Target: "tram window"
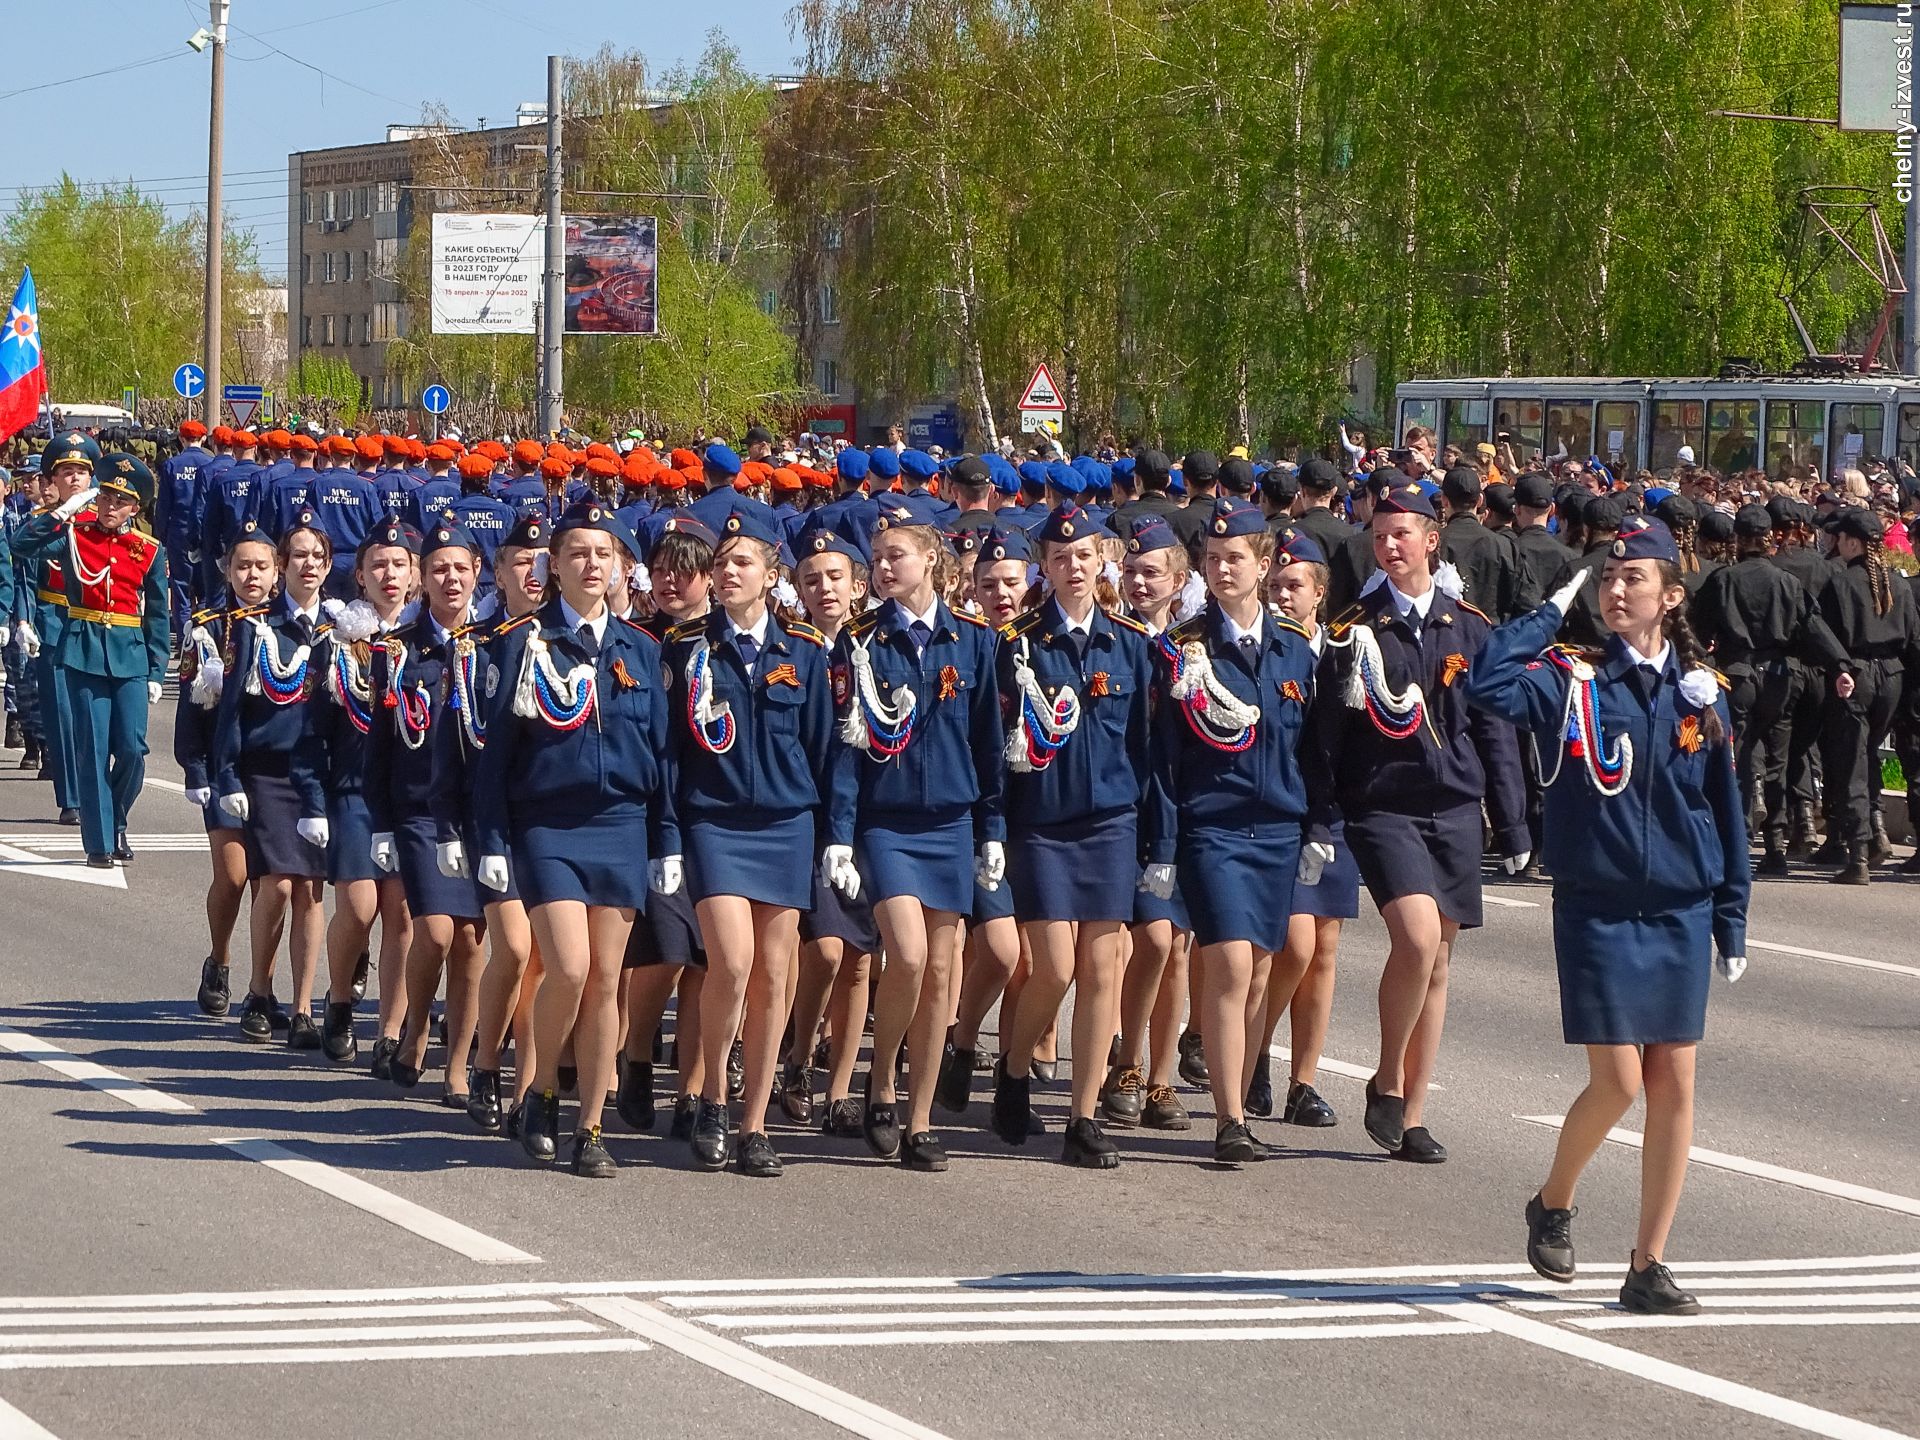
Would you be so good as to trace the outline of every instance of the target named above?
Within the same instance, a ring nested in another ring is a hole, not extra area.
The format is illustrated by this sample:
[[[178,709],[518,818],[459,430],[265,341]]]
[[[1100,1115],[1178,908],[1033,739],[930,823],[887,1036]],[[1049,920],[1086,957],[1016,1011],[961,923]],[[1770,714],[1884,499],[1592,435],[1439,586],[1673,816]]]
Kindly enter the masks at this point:
[[[1640,402],[1636,401],[1602,402],[1596,408],[1594,453],[1616,473],[1631,473],[1639,468]]]
[[[1832,466],[1836,469],[1857,466],[1864,460],[1880,458],[1883,447],[1884,425],[1884,406],[1877,403],[1837,403],[1832,406],[1827,454],[1833,457]]]
[[[1489,400],[1482,399],[1449,399],[1446,404],[1446,420],[1443,443],[1459,447],[1464,452],[1470,452],[1472,446],[1480,441],[1488,439]]]
[[[1824,478],[1824,403],[1817,401],[1795,401],[1769,400],[1766,407],[1767,441],[1766,465],[1770,476],[1776,481],[1808,475]],[[1798,472],[1793,477],[1788,474],[1790,467]]]
[[[1593,406],[1591,402],[1554,400],[1547,403],[1542,449],[1549,458],[1563,453],[1569,457],[1582,460],[1597,451],[1593,430]]]
[[[1398,445],[1408,429],[1416,425],[1423,427],[1431,433],[1438,433],[1440,413],[1440,403],[1438,399],[1407,399],[1402,402],[1400,409],[1400,427],[1398,433],[1385,443]]]
[[[1714,399],[1707,402],[1708,447],[1705,461],[1724,475],[1755,466],[1758,449],[1759,402],[1755,400]]]
[[[1908,466],[1920,471],[1920,404],[1904,403],[1899,406],[1898,415],[1897,454]]]
[[[1503,397],[1493,400],[1493,439],[1497,445],[1502,434],[1507,435],[1515,460],[1524,465],[1542,448],[1543,402],[1537,399],[1519,399]]]
[[[1672,470],[1678,463],[1678,452],[1682,446],[1689,447],[1698,463],[1704,449],[1704,402],[1697,400],[1655,401],[1652,433],[1649,442],[1648,467],[1657,472]]]

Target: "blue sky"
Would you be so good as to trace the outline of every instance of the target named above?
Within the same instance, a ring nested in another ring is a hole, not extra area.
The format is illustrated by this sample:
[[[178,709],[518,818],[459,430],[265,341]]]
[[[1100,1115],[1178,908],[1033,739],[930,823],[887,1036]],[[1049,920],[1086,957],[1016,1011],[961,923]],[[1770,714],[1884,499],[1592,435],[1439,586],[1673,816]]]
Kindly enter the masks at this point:
[[[442,103],[462,125],[510,121],[518,102],[543,99],[546,54],[588,55],[605,43],[645,52],[659,71],[698,56],[712,27],[726,32],[752,71],[790,74],[798,48],[786,24],[790,0],[726,0],[695,6],[672,0],[233,0],[227,70],[225,208],[230,222],[254,229],[268,270],[285,268],[285,157],[294,151],[379,140],[387,123],[416,123],[422,103]],[[204,202],[209,61],[183,43],[208,18],[205,0],[59,0],[55,3],[7,5],[7,49],[14,63],[0,90],[14,117],[0,201],[10,206],[21,187],[50,183],[64,171],[83,181],[135,179],[178,215]]]

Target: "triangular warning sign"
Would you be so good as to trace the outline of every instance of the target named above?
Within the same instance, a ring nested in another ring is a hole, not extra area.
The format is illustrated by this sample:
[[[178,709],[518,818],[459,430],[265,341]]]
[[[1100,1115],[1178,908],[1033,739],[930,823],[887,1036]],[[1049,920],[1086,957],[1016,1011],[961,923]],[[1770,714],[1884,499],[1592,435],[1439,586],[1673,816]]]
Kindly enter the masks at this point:
[[[1017,407],[1022,410],[1050,410],[1065,411],[1064,401],[1045,363],[1041,362],[1036,368]]]
[[[261,405],[260,399],[241,399],[229,397],[226,403],[238,428],[245,429],[249,427]]]

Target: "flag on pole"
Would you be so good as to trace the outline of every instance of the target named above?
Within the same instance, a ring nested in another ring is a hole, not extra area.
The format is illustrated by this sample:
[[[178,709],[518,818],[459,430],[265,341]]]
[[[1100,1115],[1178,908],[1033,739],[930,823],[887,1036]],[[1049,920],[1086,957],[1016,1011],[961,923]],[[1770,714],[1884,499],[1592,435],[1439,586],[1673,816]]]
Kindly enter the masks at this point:
[[[36,419],[48,389],[39,328],[35,285],[29,268],[25,269],[9,310],[4,330],[0,330],[0,441],[5,441]]]

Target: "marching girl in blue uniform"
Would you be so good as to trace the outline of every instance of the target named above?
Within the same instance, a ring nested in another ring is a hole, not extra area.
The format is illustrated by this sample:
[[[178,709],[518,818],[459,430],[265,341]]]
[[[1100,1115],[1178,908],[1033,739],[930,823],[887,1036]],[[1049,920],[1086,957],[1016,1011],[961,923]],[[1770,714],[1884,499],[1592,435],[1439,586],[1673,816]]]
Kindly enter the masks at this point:
[[[1137,885],[1121,994],[1119,1050],[1102,1094],[1102,1114],[1113,1126],[1182,1131],[1191,1123],[1173,1088],[1183,1009],[1187,1006],[1191,919],[1176,876],[1173,889],[1165,898]],[[1192,573],[1186,548],[1160,515],[1139,516],[1126,540],[1121,587],[1131,615],[1156,639],[1174,623],[1175,604]]]
[[[221,810],[244,823],[252,893],[249,919],[253,970],[240,1025],[243,1040],[263,1044],[272,1038],[272,974],[283,923],[288,932],[293,998],[287,1043],[294,1049],[317,1049],[321,1043],[309,1011],[325,928],[324,893],[328,831],[325,797],[318,779],[322,758],[310,705],[319,681],[311,658],[328,625],[321,609],[322,589],[331,570],[331,544],[311,510],[301,510],[278,546],[283,593],[265,613],[252,616],[238,628],[233,674],[223,686],[215,726],[211,768]]]
[[[815,1041],[824,1019],[831,1026],[823,1133],[855,1139],[862,1135],[862,1105],[851,1097],[852,1076],[865,1026],[871,960],[879,945],[870,896],[863,891],[847,897],[816,874],[813,879],[812,908],[800,915],[799,930],[802,943],[792,1009],[792,1043],[781,1076],[781,1104],[787,1118],[803,1126],[812,1120]],[[852,541],[839,534],[817,512],[790,542],[798,558],[792,579],[807,617],[830,651],[845,624],[864,607],[868,581],[867,557]]]
[[[413,533],[403,531],[400,544],[383,544],[389,527],[384,526],[360,545],[352,571],[361,598],[351,605],[325,601],[333,623],[314,659],[322,679],[312,717],[325,753],[324,782],[328,818],[327,876],[334,893],[334,909],[327,933],[329,989],[321,1030],[322,1048],[330,1060],[345,1064],[358,1056],[353,1021],[355,1002],[365,992],[367,952],[375,919],[380,922],[380,1008],[382,1016],[404,1014],[404,961],[411,942],[412,922],[402,881],[377,869],[372,856],[373,827],[363,788],[368,737],[374,726],[372,675],[374,650],[401,620],[414,584]]]
[[[833,758],[829,840],[822,862],[825,878],[845,893],[860,885],[870,890],[887,960],[875,990],[873,1051],[862,1127],[870,1148],[915,1170],[946,1170],[947,1155],[931,1128],[931,1105],[950,1008],[948,992],[960,920],[971,908],[975,877],[991,891],[1004,876],[1003,745],[994,668],[997,637],[982,619],[955,612],[940,599],[934,583],[943,544],[924,496],[884,499],[872,535],[872,582],[884,604],[848,623],[835,644],[832,672],[844,743]],[[904,1135],[896,1110],[897,1060],[905,1042],[913,1079]]]
[[[1146,626],[1102,610],[1094,591],[1104,563],[1104,528],[1082,507],[1070,501],[1053,510],[1038,531],[1048,598],[1001,630],[998,677],[1003,711],[1008,714],[1006,809],[1014,906],[1033,955],[1033,970],[1006,1028],[1006,1049],[996,1076],[993,1128],[1007,1144],[1025,1144],[1030,1116],[1029,1070],[1036,1042],[1057,1015],[1069,984],[1075,984],[1072,1094],[1062,1159],[1085,1168],[1113,1168],[1120,1155],[1095,1118],[1105,1063],[1117,1029],[1122,932],[1133,916],[1144,829],[1147,849],[1173,823],[1164,809],[1151,809],[1143,825],[1139,808],[1148,788],[1153,660]]]
[[[782,622],[769,608],[782,539],[766,506],[744,502],[723,522],[713,568],[718,609],[668,630],[664,656],[671,714],[667,760],[686,872],[708,957],[699,1036],[706,1071],[690,1146],[699,1168],[718,1171],[728,1159],[726,1094],[728,1056],[744,1019],[744,1088],[735,1166],[743,1175],[773,1179],[784,1168],[764,1130],[787,1008],[787,973],[799,948],[798,915],[811,905],[816,812],[835,735],[824,635],[802,622]]]
[[[1450,953],[1458,931],[1481,924],[1482,799],[1493,822],[1495,848],[1508,874],[1517,874],[1530,858],[1524,787],[1513,730],[1488,712],[1469,710],[1459,686],[1492,630],[1488,617],[1437,585],[1439,525],[1428,491],[1396,471],[1376,486],[1369,532],[1379,577],[1350,614],[1332,625],[1320,669],[1321,709],[1315,726],[1331,787],[1319,799],[1299,878],[1310,883],[1335,856],[1329,827],[1336,808],[1362,878],[1389,931],[1390,947],[1379,989],[1381,1044],[1378,1068],[1367,1084],[1366,1132],[1393,1158],[1415,1163],[1444,1163],[1446,1150],[1421,1122],[1443,1030]]]
[[[1264,994],[1271,957],[1284,943],[1309,796],[1298,753],[1314,696],[1314,655],[1301,627],[1267,612],[1262,598],[1275,543],[1258,506],[1229,496],[1216,501],[1205,524],[1204,572],[1210,599],[1204,612],[1161,635],[1155,736],[1157,793],[1147,803],[1176,807],[1178,823],[1149,824],[1142,883],[1164,900],[1177,880],[1189,905],[1201,974],[1209,1078],[1216,1107],[1215,1161],[1234,1166],[1274,1154],[1247,1127],[1244,1107],[1250,1052],[1264,1035]]]
[[[369,851],[379,870],[401,877],[414,927],[406,963],[405,1035],[382,1033],[390,1079],[411,1090],[420,1081],[430,1039],[431,1008],[444,971],[447,982],[447,1064],[443,1106],[464,1109],[467,1099],[466,1063],[476,1016],[484,918],[479,889],[470,875],[442,873],[431,803],[433,729],[445,720],[453,633],[469,623],[471,598],[478,576],[478,548],[464,530],[442,521],[420,541],[421,602],[413,619],[391,631],[373,653],[370,683],[372,724],[367,737],[364,793],[373,832]],[[391,521],[376,536],[389,547],[407,531]]]
[[[234,544],[225,560],[226,604],[195,612],[181,659],[173,744],[175,760],[183,769],[187,799],[201,808],[209,843],[212,873],[206,899],[211,951],[203,963],[197,1001],[204,1014],[223,1017],[230,1010],[229,949],[248,879],[244,823],[214,802],[211,766],[216,715],[241,634],[251,632],[244,622],[265,613],[278,580],[279,564],[275,545],[257,526]]]
[[[1590,1081],[1566,1113],[1550,1175],[1526,1208],[1529,1262],[1542,1277],[1564,1282],[1574,1279],[1573,1204],[1578,1177],[1643,1087],[1647,1103],[1639,1227],[1619,1301],[1635,1314],[1692,1314],[1700,1308],[1661,1262],[1684,1182],[1692,1131],[1696,1058],[1714,968],[1732,982],[1744,971],[1750,878],[1748,839],[1721,679],[1707,669],[1688,619],[1678,548],[1662,522],[1630,515],[1618,531],[1599,579],[1598,611],[1610,634],[1602,654],[1590,656],[1553,644],[1565,611],[1589,576],[1583,571],[1540,608],[1499,628],[1474,663],[1465,690],[1470,702],[1530,732],[1543,751],[1545,863],[1554,880],[1553,930],[1565,1041],[1587,1047]]]
[[[1358,916],[1358,872],[1344,840],[1344,827],[1336,817],[1329,826],[1334,858],[1325,864],[1315,884],[1296,883],[1286,946],[1276,957],[1269,981],[1264,1035],[1253,1065],[1246,1108],[1254,1115],[1271,1116],[1274,1107],[1270,1071],[1272,1037],[1281,1016],[1291,1010],[1290,1042],[1291,1072],[1282,1110],[1283,1122],[1316,1128],[1334,1125],[1338,1117],[1313,1086],[1331,1017],[1337,949],[1343,923]],[[1277,531],[1275,564],[1268,581],[1269,607],[1303,627],[1317,657],[1325,652],[1323,606],[1330,579],[1324,553],[1311,535],[1288,527]]]
[[[560,1057],[571,1033],[580,1097],[570,1162],[576,1175],[610,1179],[617,1167],[601,1140],[600,1122],[619,1047],[618,986],[630,931],[650,887],[662,893],[680,888],[669,793],[662,788],[668,725],[659,646],[642,628],[612,615],[606,603],[619,551],[635,543],[611,510],[591,500],[569,509],[553,529],[549,592],[538,611],[504,628],[488,667],[485,738],[473,779],[479,882],[498,894],[517,884],[545,967],[534,1005],[535,1076],[517,1127],[523,1151],[536,1162],[553,1162],[558,1151]]]

